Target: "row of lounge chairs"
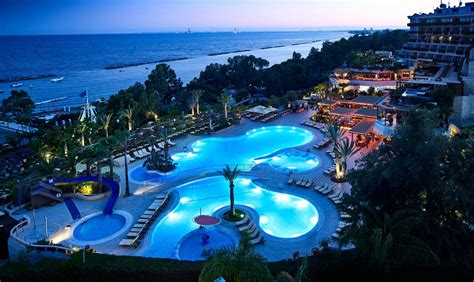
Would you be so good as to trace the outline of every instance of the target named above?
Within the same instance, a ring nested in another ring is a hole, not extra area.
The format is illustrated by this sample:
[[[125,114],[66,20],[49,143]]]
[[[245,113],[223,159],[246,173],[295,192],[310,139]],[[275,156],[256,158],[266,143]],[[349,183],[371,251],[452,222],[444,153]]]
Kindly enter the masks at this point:
[[[331,142],[331,140],[327,137],[326,137],[322,139],[318,144],[314,145],[314,148],[319,149],[323,148],[330,144]]]
[[[336,169],[336,166],[334,165],[330,167],[324,171],[325,174],[330,175],[334,173]]]
[[[127,155],[127,162],[130,163],[134,162],[134,161],[148,157],[151,153],[153,149],[157,152],[159,152],[164,149],[165,144],[163,140],[162,142],[160,142],[156,145],[141,148],[134,151],[132,151],[128,154]],[[115,162],[117,166],[124,166],[125,162],[125,157],[123,154],[122,156],[115,158],[114,161]],[[173,141],[168,140],[168,144],[171,146],[176,146],[176,143],[172,142]]]
[[[310,188],[314,185],[314,181],[309,179],[306,180],[302,179],[298,180],[293,178],[291,178],[288,180],[288,184],[290,185],[294,184],[301,187],[306,188]]]
[[[154,201],[140,217],[130,230],[125,239],[122,239],[119,244],[119,245],[124,247],[137,246],[155,220],[161,213],[166,207],[170,199],[169,193],[168,195],[163,195],[157,196]]]
[[[319,123],[311,121],[312,120],[306,120],[301,123],[303,125],[304,125],[317,129],[324,133],[328,132],[324,124]]]
[[[263,244],[264,243],[264,239],[260,232],[258,228],[253,222],[247,214],[242,220],[235,223],[236,226],[241,233],[246,233],[248,234],[250,239],[250,243],[254,245],[262,243]]]

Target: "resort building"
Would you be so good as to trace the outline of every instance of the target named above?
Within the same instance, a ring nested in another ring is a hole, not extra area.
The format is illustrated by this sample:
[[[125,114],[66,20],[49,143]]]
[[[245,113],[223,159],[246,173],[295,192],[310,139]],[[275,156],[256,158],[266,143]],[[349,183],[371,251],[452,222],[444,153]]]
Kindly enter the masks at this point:
[[[401,96],[405,97],[430,99],[430,92],[437,87],[449,87],[456,95],[454,103],[454,119],[464,120],[474,117],[474,100],[473,73],[470,66],[470,51],[474,43],[474,1],[463,5],[450,7],[443,3],[431,13],[422,13],[409,16],[409,42],[398,52],[398,56],[415,68],[413,79],[401,82],[400,86],[407,88],[407,92]]]
[[[365,146],[373,140],[377,140],[391,137],[394,133],[398,120],[403,117],[403,113],[396,108],[390,106],[390,95],[387,94],[381,97],[375,96],[360,96],[352,100],[332,100],[328,99],[318,102],[318,109],[319,113],[323,118],[327,118],[331,122],[336,122],[349,131],[356,140],[358,145]]]
[[[397,85],[397,81],[404,81],[412,79],[413,75],[413,71],[409,69],[402,69],[395,71],[387,69],[357,68],[339,68],[334,70],[330,77],[330,81],[333,87],[337,87],[341,85],[347,85],[345,90],[355,90],[368,92],[370,88],[374,88],[375,91],[380,91],[388,89],[395,89]]]

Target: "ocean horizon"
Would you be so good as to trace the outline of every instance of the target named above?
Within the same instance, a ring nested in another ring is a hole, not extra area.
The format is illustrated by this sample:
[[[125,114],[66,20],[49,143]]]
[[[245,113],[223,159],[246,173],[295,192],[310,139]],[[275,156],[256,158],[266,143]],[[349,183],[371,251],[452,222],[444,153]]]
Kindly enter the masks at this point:
[[[42,35],[20,36],[0,36],[0,90],[4,91],[2,99],[6,98],[12,89],[22,89],[28,92],[35,103],[44,103],[37,106],[40,111],[52,110],[67,106],[76,107],[84,104],[84,100],[78,94],[87,89],[92,100],[108,97],[138,82],[143,82],[157,63],[168,63],[184,83],[188,83],[211,63],[225,63],[229,57],[237,55],[252,55],[266,59],[273,65],[289,59],[294,51],[306,56],[312,48],[321,48],[323,42],[350,36],[347,31],[301,31],[289,32],[267,31],[269,32],[249,32],[233,33],[229,32],[155,33],[88,35]],[[51,78],[64,77],[61,82],[51,82]],[[22,83],[22,87],[12,88],[11,84]],[[17,78],[27,78],[33,76],[41,77],[31,80]],[[60,99],[54,102],[46,101]]]

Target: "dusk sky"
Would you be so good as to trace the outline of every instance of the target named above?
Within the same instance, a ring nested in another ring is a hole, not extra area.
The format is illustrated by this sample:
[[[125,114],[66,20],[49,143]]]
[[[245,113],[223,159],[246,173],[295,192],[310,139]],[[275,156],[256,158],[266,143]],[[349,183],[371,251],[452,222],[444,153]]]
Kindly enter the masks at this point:
[[[327,28],[374,27],[406,27],[407,16],[417,12],[430,12],[440,2],[435,0],[266,0],[72,0],[0,0],[0,34],[62,34],[150,32],[183,31],[190,27],[192,31],[212,31],[231,30],[236,27],[244,31],[259,30],[285,30]]]

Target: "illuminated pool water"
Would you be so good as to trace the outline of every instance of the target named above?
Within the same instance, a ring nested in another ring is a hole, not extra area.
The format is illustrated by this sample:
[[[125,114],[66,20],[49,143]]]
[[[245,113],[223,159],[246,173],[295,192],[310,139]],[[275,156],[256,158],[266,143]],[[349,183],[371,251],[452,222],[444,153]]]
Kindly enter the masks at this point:
[[[314,155],[310,153],[293,151],[289,151],[268,158],[258,159],[253,162],[257,164],[262,163],[266,163],[272,167],[278,170],[288,172],[298,172],[307,171],[313,169],[319,165],[319,159]]]
[[[313,134],[307,130],[298,127],[282,126],[271,126],[254,129],[241,136],[220,138],[205,138],[194,142],[188,152],[179,153],[172,156],[172,157],[178,165],[176,169],[168,175],[172,175],[183,171],[196,170],[212,166],[223,166],[227,164],[254,164],[254,160],[270,155],[283,149],[300,146],[309,143],[313,138]],[[131,176],[132,179],[139,182],[159,179],[161,176],[155,172],[147,172],[145,168],[140,167],[132,171]],[[296,163],[300,159],[293,159],[292,162]]]
[[[178,253],[180,260],[188,260],[192,261],[197,260],[204,260],[207,258],[206,251],[214,251],[223,248],[232,248],[237,245],[233,238],[228,234],[218,229],[219,228],[209,227],[211,228],[199,229],[194,231],[187,235],[184,239],[180,244]],[[203,241],[203,235],[208,237],[207,241]]]
[[[153,231],[150,248],[142,255],[150,257],[174,258],[173,251],[181,239],[187,234],[199,227],[192,219],[199,214],[213,214],[218,210],[229,205],[229,191],[228,182],[222,177],[211,177],[192,182],[179,187],[178,191],[180,196],[179,202],[176,207],[159,222]],[[257,186],[251,179],[239,178],[235,184],[235,204],[250,207],[259,214],[259,226],[267,234],[275,237],[289,239],[299,237],[311,231],[318,224],[319,216],[317,209],[308,200],[292,195],[270,191]]]
[[[121,230],[124,226],[126,222],[125,217],[119,214],[112,214],[107,216],[101,213],[99,215],[92,217],[81,223],[74,229],[73,235],[76,240],[83,241],[96,241],[107,237],[112,235]]]

